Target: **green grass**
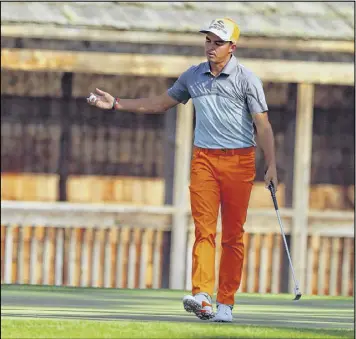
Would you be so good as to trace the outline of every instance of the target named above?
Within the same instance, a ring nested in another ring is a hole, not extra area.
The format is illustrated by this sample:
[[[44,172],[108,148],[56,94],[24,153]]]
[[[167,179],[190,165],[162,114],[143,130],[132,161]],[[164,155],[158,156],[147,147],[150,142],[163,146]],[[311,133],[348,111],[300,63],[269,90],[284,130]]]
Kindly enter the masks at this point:
[[[354,319],[353,298],[341,297],[305,296],[299,301],[292,301],[293,294],[237,294],[234,312],[234,323],[224,324],[200,321],[183,310],[181,299],[189,291],[118,289],[12,285],[1,285],[2,320],[1,327],[1,338],[133,338],[261,338],[354,338]]]
[[[62,293],[65,292],[69,293],[73,292],[77,294],[87,293],[91,291],[101,292],[102,291],[108,294],[112,293],[117,294],[118,290],[117,288],[109,288],[77,287],[63,286],[33,285],[25,285],[3,284],[1,286],[1,291],[11,291],[42,292],[40,293],[49,292],[58,292]],[[291,294],[275,294],[267,293],[269,294],[249,293],[238,293],[238,297],[243,297],[254,298],[252,297],[267,299],[291,300],[295,297]],[[120,289],[120,294],[140,296],[150,296],[158,290],[146,289]],[[349,301],[353,298],[342,296],[331,296],[309,295],[303,295],[302,300],[342,300]],[[188,291],[174,290],[164,289],[159,289],[159,297],[176,297],[180,298],[182,295],[191,293]]]
[[[232,324],[216,324],[212,323],[192,324],[184,324],[172,322],[145,322],[127,321],[111,322],[80,320],[66,320],[2,319],[1,328],[1,338],[54,338],[148,338],[247,338],[353,338],[353,330],[345,330],[296,329],[246,326],[236,326]]]

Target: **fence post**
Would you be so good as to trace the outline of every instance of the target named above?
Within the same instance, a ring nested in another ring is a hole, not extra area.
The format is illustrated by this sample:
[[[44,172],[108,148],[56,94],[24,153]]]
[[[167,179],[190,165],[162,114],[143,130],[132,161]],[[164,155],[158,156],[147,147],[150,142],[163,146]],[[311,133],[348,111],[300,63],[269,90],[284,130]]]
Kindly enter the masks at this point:
[[[164,170],[165,192],[165,197],[164,204],[169,205],[173,205],[173,199],[175,158],[176,138],[176,130],[177,106],[165,112],[165,126],[164,149]],[[162,268],[162,273],[161,288],[169,288],[170,262],[171,238],[172,230],[168,230],[163,233]]]
[[[70,113],[72,95],[73,79],[73,73],[65,72],[62,77],[61,81],[63,109],[64,109],[60,117],[61,121],[60,151],[58,162],[59,186],[59,201],[67,201],[67,182],[69,166],[69,154],[71,141],[70,128]]]
[[[311,165],[312,145],[313,117],[314,95],[314,85],[307,83],[298,83],[297,101],[296,130],[294,168],[293,193],[293,207],[294,211],[292,233],[292,243],[291,245],[293,265],[295,266],[296,278],[299,280],[302,291],[305,287],[308,229],[309,190]],[[290,286],[293,286],[293,282],[290,276]]]
[[[171,289],[184,289],[185,283],[185,272],[187,233],[188,228],[187,217],[187,189],[189,182],[192,143],[193,121],[193,106],[191,100],[185,105],[178,105],[177,110],[176,137],[175,170],[174,173],[174,180],[173,203],[175,210],[173,217],[171,237],[170,274],[169,285]]]

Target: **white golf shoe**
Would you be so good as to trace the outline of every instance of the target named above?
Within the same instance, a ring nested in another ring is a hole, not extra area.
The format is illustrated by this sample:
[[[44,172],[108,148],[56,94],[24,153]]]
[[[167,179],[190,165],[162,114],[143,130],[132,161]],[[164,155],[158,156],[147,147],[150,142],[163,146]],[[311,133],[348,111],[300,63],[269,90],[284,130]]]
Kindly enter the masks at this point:
[[[228,305],[222,304],[218,304],[217,307],[217,313],[216,313],[214,318],[213,319],[214,322],[232,322],[233,317],[232,316],[232,307]]]
[[[194,296],[188,295],[184,296],[183,300],[183,304],[186,311],[194,313],[199,319],[204,320],[208,320],[213,318],[214,316],[211,298],[208,294],[204,293],[199,293]]]

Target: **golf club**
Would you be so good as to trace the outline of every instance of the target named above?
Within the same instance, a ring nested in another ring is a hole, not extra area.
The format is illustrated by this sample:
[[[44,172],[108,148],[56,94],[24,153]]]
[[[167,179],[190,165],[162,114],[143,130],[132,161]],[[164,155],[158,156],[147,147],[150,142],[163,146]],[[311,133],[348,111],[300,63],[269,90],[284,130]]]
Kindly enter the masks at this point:
[[[267,186],[270,191],[274,205],[275,210],[276,212],[280,227],[284,242],[285,247],[289,261],[289,262],[292,272],[295,288],[294,287],[295,292],[295,296],[294,300],[298,300],[300,299],[302,295],[299,289],[299,285],[297,280],[296,279],[294,270],[289,251],[288,246],[286,240],[285,234],[282,223],[278,207],[278,205],[275,192],[275,188],[273,183],[271,180],[271,183]]]

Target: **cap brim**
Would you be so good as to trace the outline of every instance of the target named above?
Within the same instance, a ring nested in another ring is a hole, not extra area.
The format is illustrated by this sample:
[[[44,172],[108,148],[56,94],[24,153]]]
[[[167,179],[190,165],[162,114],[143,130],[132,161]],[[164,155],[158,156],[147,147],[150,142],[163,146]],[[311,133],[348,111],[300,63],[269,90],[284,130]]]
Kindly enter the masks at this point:
[[[218,33],[218,31],[207,29],[205,30],[201,30],[198,32],[206,34],[208,33],[212,33],[219,37],[221,40],[227,42],[232,40],[227,40]]]

